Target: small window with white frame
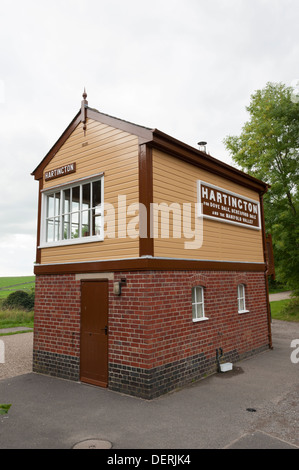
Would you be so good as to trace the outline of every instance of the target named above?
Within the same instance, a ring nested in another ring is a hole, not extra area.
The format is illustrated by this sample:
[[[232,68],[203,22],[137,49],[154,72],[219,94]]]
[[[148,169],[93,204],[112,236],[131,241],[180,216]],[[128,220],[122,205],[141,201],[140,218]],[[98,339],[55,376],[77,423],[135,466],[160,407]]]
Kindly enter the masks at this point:
[[[239,284],[237,290],[238,309],[238,313],[244,313],[249,311],[246,308],[246,299],[245,292],[246,292],[244,284]]]
[[[193,322],[195,322],[209,319],[205,316],[204,295],[204,288],[201,286],[196,286],[192,288],[192,316]]]
[[[75,243],[103,240],[103,176],[86,180],[79,181],[68,185],[63,185],[43,192],[42,215],[42,235],[41,246],[63,245]]]

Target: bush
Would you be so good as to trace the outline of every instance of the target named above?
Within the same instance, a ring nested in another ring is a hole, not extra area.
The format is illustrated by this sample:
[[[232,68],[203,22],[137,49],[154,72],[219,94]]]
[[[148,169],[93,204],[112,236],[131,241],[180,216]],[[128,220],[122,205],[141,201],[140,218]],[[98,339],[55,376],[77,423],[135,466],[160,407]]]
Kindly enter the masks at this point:
[[[26,292],[21,290],[19,290],[9,294],[9,295],[3,302],[3,307],[9,309],[15,308],[19,308],[27,310],[32,310],[34,307],[34,302],[35,294],[33,290],[29,293]]]
[[[270,277],[268,282],[269,288],[269,290],[273,293],[277,292],[281,292],[285,291],[290,290],[289,288],[284,285],[284,284],[276,280],[272,280]]]
[[[299,321],[299,297],[295,297],[295,296],[290,299],[290,301],[283,307],[282,312],[282,314],[288,317],[290,320]]]

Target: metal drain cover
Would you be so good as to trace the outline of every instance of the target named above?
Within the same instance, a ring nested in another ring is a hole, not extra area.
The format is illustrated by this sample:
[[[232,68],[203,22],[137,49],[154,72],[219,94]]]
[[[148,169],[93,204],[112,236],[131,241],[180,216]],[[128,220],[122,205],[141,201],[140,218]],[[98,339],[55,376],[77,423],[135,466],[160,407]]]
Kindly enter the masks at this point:
[[[111,442],[103,440],[95,439],[87,439],[89,440],[85,440],[78,443],[73,446],[73,449],[108,449],[112,448],[112,446]]]

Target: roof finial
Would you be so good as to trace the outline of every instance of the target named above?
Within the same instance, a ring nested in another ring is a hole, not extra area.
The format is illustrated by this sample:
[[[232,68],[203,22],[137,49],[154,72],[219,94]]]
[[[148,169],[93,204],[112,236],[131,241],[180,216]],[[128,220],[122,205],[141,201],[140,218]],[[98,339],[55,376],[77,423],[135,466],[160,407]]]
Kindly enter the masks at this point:
[[[84,137],[86,134],[86,125],[87,111],[88,101],[86,100],[87,96],[86,90],[84,86],[84,91],[82,96],[83,98],[83,100],[81,102],[81,120],[83,124]]]
[[[86,100],[87,96],[86,90],[84,86],[84,91],[82,95],[84,103],[84,104],[88,104],[88,101]]]

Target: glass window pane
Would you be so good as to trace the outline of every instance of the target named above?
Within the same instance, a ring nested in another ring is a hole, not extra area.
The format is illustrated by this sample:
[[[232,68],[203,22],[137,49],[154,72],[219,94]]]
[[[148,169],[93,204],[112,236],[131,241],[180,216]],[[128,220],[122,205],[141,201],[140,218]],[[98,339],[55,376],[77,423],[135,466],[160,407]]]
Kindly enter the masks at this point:
[[[203,317],[203,305],[201,304],[197,304],[197,317],[199,318]]]
[[[238,297],[240,298],[244,298],[244,285],[240,284],[238,287]]]
[[[95,235],[100,236],[101,234],[101,216],[96,216],[93,210],[92,224],[93,222],[92,231],[92,235]]]
[[[67,213],[70,212],[70,189],[67,189],[63,191],[63,198],[64,202],[63,213]]]
[[[102,224],[101,187],[101,180],[86,183],[58,191],[54,194],[49,195],[46,199],[46,240],[50,242],[55,241],[86,237],[87,236],[98,236],[102,235],[103,229]]]
[[[79,211],[80,205],[80,186],[75,186],[77,187],[72,188],[72,210],[70,211],[74,212]]]
[[[195,297],[196,288],[193,287],[192,290],[192,303],[195,303],[196,301],[196,295]]]
[[[92,183],[92,206],[93,208],[97,208],[99,209],[95,212],[98,213],[100,208],[99,206],[101,205],[101,182],[100,180]]]
[[[239,311],[241,311],[245,310],[245,304],[244,299],[240,299],[239,302]]]
[[[60,191],[59,193],[55,193],[55,216],[61,215],[60,214]]]
[[[54,194],[47,197],[47,217],[54,217]]]
[[[90,187],[91,189],[90,183],[83,185],[82,190],[82,210],[86,210],[90,208]]]
[[[79,236],[79,213],[73,213],[75,214],[71,214],[71,238],[78,238]]]
[[[192,288],[192,313],[193,319],[197,319],[205,317],[204,316],[204,294],[203,289],[201,286],[197,286]]]
[[[195,319],[197,318],[196,313],[196,306],[194,303],[192,306],[192,318]]]
[[[64,217],[63,215],[63,238],[65,239],[69,239],[71,238],[70,233],[70,217],[69,215],[65,215]]]
[[[81,232],[81,236],[83,237],[90,236],[90,220],[89,222],[90,215],[90,211],[85,211],[83,212],[82,213],[82,220],[81,225],[82,223]]]
[[[48,219],[50,220],[47,220],[46,238],[47,243],[48,242],[52,242],[54,237],[54,228],[53,219]]]
[[[58,241],[60,238],[60,220],[58,217],[54,219],[54,241]]]
[[[197,287],[196,290],[196,298],[197,300],[195,301],[199,302],[202,302],[202,289],[201,287]]]

